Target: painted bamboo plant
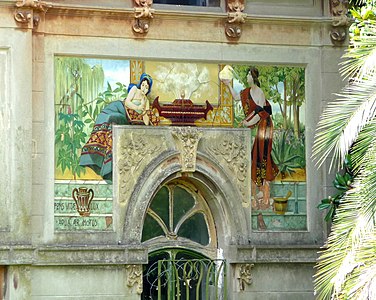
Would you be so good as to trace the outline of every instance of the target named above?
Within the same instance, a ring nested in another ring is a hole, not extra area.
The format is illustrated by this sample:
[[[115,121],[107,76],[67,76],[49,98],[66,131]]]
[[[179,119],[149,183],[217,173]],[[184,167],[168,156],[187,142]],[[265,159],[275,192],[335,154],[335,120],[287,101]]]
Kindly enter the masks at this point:
[[[80,153],[82,147],[86,141],[93,127],[96,118],[104,106],[112,101],[125,98],[127,94],[126,86],[118,81],[116,88],[112,89],[111,85],[107,83],[107,90],[103,89],[104,81],[104,72],[102,67],[97,65],[91,66],[82,58],[72,57],[55,57],[55,79],[56,83],[55,96],[56,113],[55,120],[55,149],[56,167],[60,169],[62,173],[67,172],[76,180],[80,175],[85,173],[85,169],[79,165]]]

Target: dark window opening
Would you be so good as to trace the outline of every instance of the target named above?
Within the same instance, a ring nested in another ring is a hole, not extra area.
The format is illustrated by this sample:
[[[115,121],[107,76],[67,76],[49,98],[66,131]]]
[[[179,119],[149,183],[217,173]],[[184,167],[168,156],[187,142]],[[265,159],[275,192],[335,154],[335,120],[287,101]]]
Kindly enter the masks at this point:
[[[162,4],[177,5],[194,6],[213,7],[219,7],[220,5],[220,1],[218,0],[154,0],[153,3],[156,4]]]

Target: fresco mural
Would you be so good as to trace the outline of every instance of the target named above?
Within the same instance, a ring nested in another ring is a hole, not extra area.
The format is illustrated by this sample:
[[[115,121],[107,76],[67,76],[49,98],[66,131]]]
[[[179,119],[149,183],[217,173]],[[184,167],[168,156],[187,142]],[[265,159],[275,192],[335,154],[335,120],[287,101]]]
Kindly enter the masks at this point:
[[[234,127],[244,126],[250,128],[253,139],[252,161],[252,229],[257,230],[306,230],[306,168],[305,145],[305,69],[301,67],[279,66],[255,66],[233,65],[224,67],[219,75],[221,81],[226,85],[234,100]]]
[[[55,59],[55,231],[89,230],[112,230],[112,124],[133,124],[153,126],[185,125],[190,126],[248,127],[253,137],[252,164],[252,229],[257,230],[306,230],[305,150],[304,121],[305,85],[304,68],[283,66],[253,66],[198,63],[100,59],[58,56]]]

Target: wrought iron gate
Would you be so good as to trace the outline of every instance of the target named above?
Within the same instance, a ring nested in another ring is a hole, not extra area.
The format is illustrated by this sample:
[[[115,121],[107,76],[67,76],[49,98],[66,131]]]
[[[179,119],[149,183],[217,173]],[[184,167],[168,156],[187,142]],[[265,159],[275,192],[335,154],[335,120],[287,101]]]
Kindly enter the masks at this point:
[[[225,260],[195,259],[183,259],[177,260],[161,259],[152,264],[144,274],[144,278],[148,283],[149,290],[143,290],[143,299],[164,300],[227,300],[227,291],[226,264]]]

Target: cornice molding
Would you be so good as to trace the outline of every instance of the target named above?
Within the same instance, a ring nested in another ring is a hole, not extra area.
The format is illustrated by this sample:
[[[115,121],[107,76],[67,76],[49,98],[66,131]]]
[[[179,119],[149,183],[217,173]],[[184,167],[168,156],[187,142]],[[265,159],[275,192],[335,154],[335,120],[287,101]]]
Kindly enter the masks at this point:
[[[59,4],[54,3],[52,7],[48,9],[47,14],[73,16],[103,17],[122,18],[129,17],[134,19],[134,8],[126,8],[121,9],[117,8],[107,8],[95,6],[69,5]],[[158,9],[157,6],[153,14],[154,19],[159,18],[174,20],[183,19],[188,21],[193,20],[197,20],[198,17],[203,21],[213,22],[215,20],[226,22],[228,19],[228,12],[220,12],[208,10],[208,11],[197,10],[197,11],[190,10]],[[259,15],[247,13],[247,17],[244,18],[245,24],[250,23],[262,23],[264,22],[270,24],[270,22],[278,24],[280,23],[293,24],[298,24],[302,23],[307,24],[313,23],[322,24],[332,24],[332,17],[314,17],[286,16],[264,15]]]
[[[75,245],[66,246],[36,247],[28,245],[18,245],[16,246],[4,246],[0,247],[0,264],[5,265],[41,265],[45,266],[76,265],[118,265],[139,264],[143,264],[147,263],[148,252],[146,248],[140,246],[138,247],[96,245],[88,246],[73,246]]]
[[[235,248],[233,252],[236,255],[230,259],[230,263],[234,264],[243,263],[294,263],[307,263],[312,264],[316,263],[318,257],[318,253],[321,248],[317,245],[248,245],[240,245],[236,246],[232,246]]]
[[[21,245],[15,245],[13,246],[0,246],[0,264],[5,265],[42,265],[46,266],[73,265],[119,265],[146,264],[148,257],[148,249],[150,246],[133,245],[135,246],[97,245],[80,246],[76,245],[62,246],[57,245],[45,246]],[[315,263],[318,257],[318,252],[323,249],[317,245],[229,245],[232,254],[229,258],[229,263],[233,264],[256,263],[306,263],[311,264]]]

